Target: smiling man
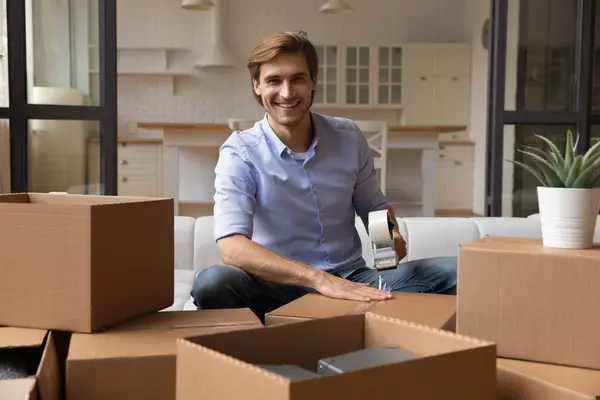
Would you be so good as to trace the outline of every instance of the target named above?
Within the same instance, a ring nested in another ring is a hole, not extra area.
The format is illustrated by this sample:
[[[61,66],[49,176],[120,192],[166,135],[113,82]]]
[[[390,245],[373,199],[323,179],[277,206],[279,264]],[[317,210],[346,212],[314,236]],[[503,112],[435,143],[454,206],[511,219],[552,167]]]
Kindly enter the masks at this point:
[[[214,232],[222,264],[208,267],[197,274],[192,293],[196,307],[202,309],[249,307],[262,319],[266,313],[310,292],[318,292],[329,297],[362,301],[390,299],[390,292],[378,290],[379,278],[392,291],[456,294],[456,258],[436,258],[400,263],[395,269],[379,272],[366,266],[355,222],[356,214],[366,223],[370,211],[388,209],[395,222],[394,213],[378,186],[371,151],[363,134],[352,120],[318,114],[310,111],[317,83],[318,59],[316,51],[304,32],[285,32],[264,37],[253,49],[247,64],[250,75],[253,95],[265,111],[265,116],[250,129],[233,132],[220,149],[215,182]],[[401,260],[406,254],[406,245],[396,225],[394,229],[395,248]]]

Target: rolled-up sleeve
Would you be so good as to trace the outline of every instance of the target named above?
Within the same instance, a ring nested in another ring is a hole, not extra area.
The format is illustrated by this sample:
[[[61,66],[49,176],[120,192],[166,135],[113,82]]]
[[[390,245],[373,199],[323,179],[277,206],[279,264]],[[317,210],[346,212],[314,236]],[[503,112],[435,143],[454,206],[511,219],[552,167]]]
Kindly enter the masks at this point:
[[[365,218],[368,217],[369,212],[382,209],[388,206],[388,201],[380,188],[374,165],[374,161],[372,151],[368,144],[364,135],[355,124],[355,128],[358,134],[357,139],[359,150],[359,168],[353,194],[353,202],[356,213],[359,217]]]
[[[256,202],[256,184],[251,164],[242,158],[242,154],[236,146],[227,142],[221,147],[218,161],[215,169],[214,220],[214,234],[215,240],[236,234],[241,234],[251,239],[253,230],[253,218]]]

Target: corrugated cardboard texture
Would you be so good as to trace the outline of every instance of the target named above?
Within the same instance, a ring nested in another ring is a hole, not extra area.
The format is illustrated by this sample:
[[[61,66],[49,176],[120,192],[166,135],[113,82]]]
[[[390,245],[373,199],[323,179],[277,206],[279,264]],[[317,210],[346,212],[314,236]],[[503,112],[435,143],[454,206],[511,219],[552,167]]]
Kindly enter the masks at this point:
[[[86,399],[84,400],[106,399],[117,400],[154,399],[175,400],[175,376],[176,338],[201,335],[224,331],[262,327],[259,319],[248,309],[228,310],[159,312],[119,324],[109,331],[91,334],[74,334],[71,339],[67,364],[67,398],[71,400]]]
[[[12,326],[80,332],[98,331],[128,318],[163,309],[172,304],[174,293],[174,227],[172,199],[157,199],[101,196],[31,194],[0,195],[0,277],[0,302],[12,306],[0,308],[0,324]]]
[[[494,344],[460,336],[452,333],[394,319],[368,312],[363,314],[317,319],[256,329],[181,339],[177,340],[177,400],[189,400],[201,398],[227,400],[231,399],[260,400],[309,399],[333,399],[356,400],[388,398],[395,392],[408,399],[489,400],[496,398],[496,361]],[[255,364],[295,364],[315,372],[318,359],[379,345],[399,345],[421,356],[414,360],[337,375],[295,382],[259,367]]]
[[[318,318],[325,318],[344,315],[364,313],[368,311],[378,314],[446,330],[454,331],[455,327],[456,296],[398,292],[393,294],[393,299],[379,302],[362,302],[329,298],[319,294],[308,294],[266,315],[265,322],[267,326]]]
[[[507,359],[498,359],[497,365],[498,369],[498,400],[595,400],[600,399],[600,371],[595,370],[538,363]]]
[[[23,349],[23,351],[34,351],[39,354],[32,353],[23,354],[22,357],[35,358],[38,363],[36,371],[29,377],[21,379],[0,380],[0,399],[24,399],[61,400],[63,391],[55,339],[53,334],[49,331],[30,329],[6,327],[0,327],[0,349]]]
[[[600,329],[600,315],[597,311],[600,304],[598,289],[600,285],[600,246],[587,250],[566,250],[543,247],[540,240],[512,238],[508,239],[488,237],[460,247],[458,263],[458,291],[457,331],[463,334],[496,342],[498,346],[498,356],[502,357],[583,367],[600,368]]]

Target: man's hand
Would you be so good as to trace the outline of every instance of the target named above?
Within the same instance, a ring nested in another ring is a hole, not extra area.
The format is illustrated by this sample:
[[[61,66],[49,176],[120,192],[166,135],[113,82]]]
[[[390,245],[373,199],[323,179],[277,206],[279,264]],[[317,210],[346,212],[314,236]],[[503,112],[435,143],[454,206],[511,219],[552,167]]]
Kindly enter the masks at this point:
[[[393,235],[394,247],[396,252],[398,256],[398,260],[402,260],[407,254],[407,248],[406,243],[400,233],[394,230]]]
[[[368,283],[356,283],[346,279],[338,277],[329,273],[323,272],[319,276],[313,287],[316,290],[323,295],[328,297],[348,300],[363,301],[375,301],[384,300],[392,298],[392,293],[370,287]]]

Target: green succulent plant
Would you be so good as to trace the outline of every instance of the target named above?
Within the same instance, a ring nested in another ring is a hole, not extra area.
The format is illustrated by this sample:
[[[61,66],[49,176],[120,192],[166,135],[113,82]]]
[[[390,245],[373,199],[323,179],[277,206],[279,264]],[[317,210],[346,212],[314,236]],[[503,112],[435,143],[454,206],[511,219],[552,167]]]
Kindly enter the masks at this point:
[[[574,141],[572,131],[568,130],[566,136],[566,142],[564,154],[562,154],[556,145],[549,139],[541,135],[535,134],[535,136],[543,140],[549,148],[545,151],[531,146],[523,146],[523,150],[517,150],[529,157],[533,161],[533,166],[514,160],[505,160],[529,171],[544,187],[573,188],[593,188],[600,175],[600,141],[598,141],[583,154],[577,154],[577,145],[579,141],[579,134]]]

